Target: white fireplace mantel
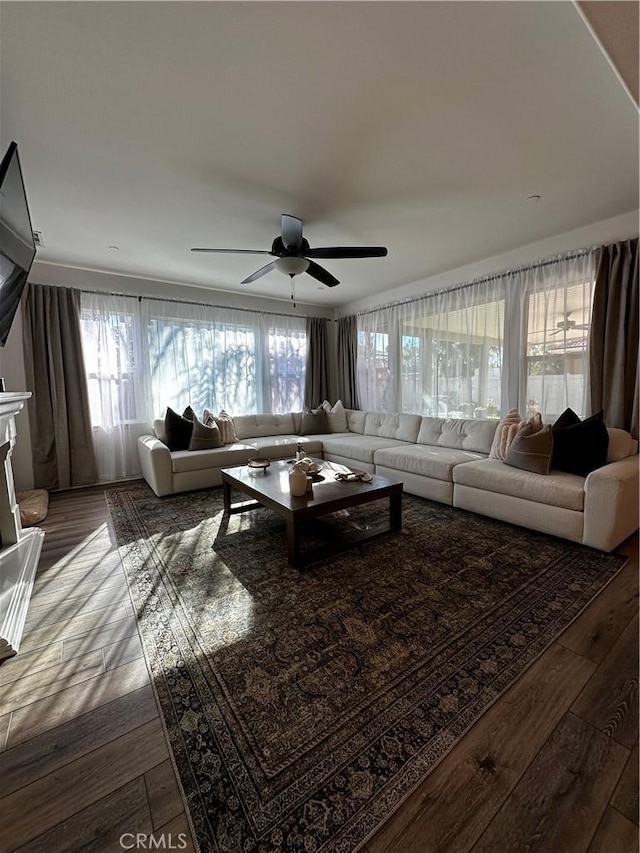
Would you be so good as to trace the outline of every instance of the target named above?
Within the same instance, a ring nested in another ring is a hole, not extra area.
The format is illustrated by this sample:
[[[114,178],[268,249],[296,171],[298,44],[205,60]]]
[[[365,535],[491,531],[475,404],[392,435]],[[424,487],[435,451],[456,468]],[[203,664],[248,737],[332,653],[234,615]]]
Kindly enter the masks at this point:
[[[22,529],[19,510],[16,499],[11,460],[11,456],[16,440],[15,415],[23,408],[25,401],[31,397],[31,392],[1,392],[0,397],[0,662],[17,653],[22,633],[44,536],[44,532],[38,528]]]

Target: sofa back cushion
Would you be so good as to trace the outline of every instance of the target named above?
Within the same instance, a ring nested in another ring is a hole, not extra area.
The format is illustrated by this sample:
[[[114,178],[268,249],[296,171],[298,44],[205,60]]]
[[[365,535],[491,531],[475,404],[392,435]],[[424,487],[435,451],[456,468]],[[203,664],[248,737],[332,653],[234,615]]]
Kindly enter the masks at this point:
[[[417,438],[421,422],[421,416],[411,414],[366,412],[364,434],[383,438],[387,438],[415,443]]]
[[[153,430],[156,437],[161,441],[166,444],[166,438],[164,422],[164,418],[156,418],[153,422]]]
[[[626,430],[608,427],[607,430],[609,437],[609,441],[607,457],[607,463],[614,462],[632,455],[636,453],[638,449],[638,444]]]
[[[417,439],[418,444],[438,446],[467,450],[489,455],[498,421],[489,419],[443,419],[423,416]]]
[[[365,411],[349,409],[345,409],[347,420],[348,430],[355,433],[364,434],[365,426],[365,421],[367,413]]]
[[[296,434],[293,413],[275,414],[258,414],[239,416],[234,417],[235,430],[239,441],[249,438],[277,435],[291,435]]]

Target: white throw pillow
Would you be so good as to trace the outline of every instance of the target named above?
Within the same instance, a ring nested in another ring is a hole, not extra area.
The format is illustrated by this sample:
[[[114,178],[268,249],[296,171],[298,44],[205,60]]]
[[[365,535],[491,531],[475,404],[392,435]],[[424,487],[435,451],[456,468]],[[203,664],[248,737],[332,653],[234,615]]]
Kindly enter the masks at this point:
[[[497,425],[489,455],[489,458],[499,459],[504,461],[508,444],[507,440],[509,432],[509,428],[513,426],[512,436],[514,436],[518,426],[522,420],[517,410],[513,408],[501,419]]]
[[[342,401],[338,400],[333,407],[326,399],[322,404],[322,408],[325,410],[329,427],[330,433],[344,432],[348,432],[347,416]]]
[[[498,424],[490,452],[489,458],[496,458],[505,461],[512,442],[516,438],[518,431],[522,424],[526,423],[530,425],[532,435],[543,430],[543,425],[541,415],[537,412],[532,415],[526,422],[522,421],[516,408],[510,410],[504,418]]]
[[[233,420],[231,416],[223,409],[216,417],[210,410],[205,409],[203,415],[202,422],[207,426],[211,426],[214,422],[218,427],[223,445],[231,444],[238,441]]]

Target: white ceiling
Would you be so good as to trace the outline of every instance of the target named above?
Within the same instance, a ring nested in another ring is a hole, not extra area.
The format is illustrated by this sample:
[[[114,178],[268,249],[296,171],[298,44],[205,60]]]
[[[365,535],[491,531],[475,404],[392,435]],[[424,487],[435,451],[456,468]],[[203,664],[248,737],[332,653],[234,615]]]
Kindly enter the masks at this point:
[[[19,145],[34,227],[43,232],[46,245],[36,256],[42,261],[265,296],[288,298],[288,279],[275,272],[249,286],[238,282],[269,260],[263,256],[192,255],[190,246],[269,249],[284,212],[301,217],[310,245],[386,245],[388,258],[321,262],[343,283],[330,290],[304,274],[296,280],[299,301],[328,305],[343,304],[638,208],[638,123],[637,110],[571,2],[395,2],[52,2],[0,3],[0,140],[3,151],[13,138]]]

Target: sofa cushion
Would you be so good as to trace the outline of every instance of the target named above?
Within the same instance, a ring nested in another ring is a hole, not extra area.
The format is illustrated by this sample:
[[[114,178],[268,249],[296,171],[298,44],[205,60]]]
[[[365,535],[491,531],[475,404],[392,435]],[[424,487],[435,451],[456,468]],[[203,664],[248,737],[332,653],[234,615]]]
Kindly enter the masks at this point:
[[[607,427],[607,431],[609,438],[609,443],[607,457],[607,463],[614,462],[632,455],[637,452],[637,443],[633,438],[630,433],[623,429]]]
[[[373,464],[375,452],[382,448],[397,446],[406,447],[408,443],[393,439],[349,434],[324,436],[323,447],[325,454],[335,455],[361,462],[365,462]]]
[[[508,465],[534,473],[545,475],[549,474],[553,444],[553,438],[550,424],[538,431],[536,421],[531,419],[518,425],[515,436],[508,447],[504,461]]]
[[[421,423],[421,415],[394,413],[382,413],[370,412],[366,414],[364,434],[384,438],[388,438],[415,443]]]
[[[444,419],[428,417],[423,417],[417,439],[418,444],[434,445],[466,450],[486,454],[490,452],[498,421],[487,419]]]
[[[165,442],[171,451],[185,450],[189,447],[193,426],[193,422],[177,413],[169,407],[167,407],[164,423]]]
[[[234,417],[234,423],[238,440],[242,441],[248,438],[278,435],[291,435],[297,432],[293,413],[273,414],[262,413]]]
[[[153,422],[153,431],[156,437],[161,441],[166,444],[166,437],[164,423],[165,423],[164,418],[156,418]]]
[[[336,401],[333,407],[326,399],[322,404],[322,407],[326,413],[329,430],[332,433],[346,432],[348,429],[347,415],[341,400]]]
[[[305,455],[321,455],[323,446],[322,440],[323,436],[313,436],[284,435],[280,436],[266,436],[246,439],[245,443],[255,448],[258,458],[281,458],[294,457],[298,443],[302,444]]]
[[[375,464],[407,473],[425,476],[435,479],[451,482],[453,469],[456,465],[484,458],[481,454],[460,450],[415,444],[410,446],[388,447],[375,451],[374,456]]]
[[[348,430],[353,433],[364,434],[365,425],[365,421],[367,413],[361,410],[345,409],[347,420]]]
[[[472,487],[489,492],[499,493],[536,502],[578,511],[582,511],[584,503],[584,478],[573,474],[551,470],[547,477],[505,465],[502,461],[487,458],[479,461],[456,466],[453,470],[453,483]],[[532,506],[532,514],[536,511]]]
[[[173,452],[171,456],[172,473],[181,473],[215,467],[230,467],[245,464],[248,458],[254,455],[254,449],[248,445],[236,443],[209,450],[190,451],[186,450]]]
[[[553,424],[553,445],[552,468],[583,476],[604,465],[607,461],[609,437],[603,418],[603,410],[582,421],[572,409],[567,408]]]

